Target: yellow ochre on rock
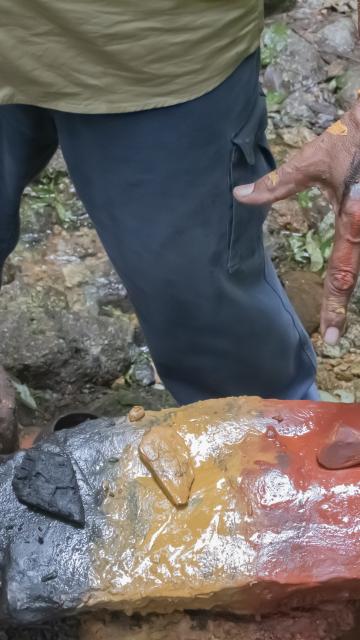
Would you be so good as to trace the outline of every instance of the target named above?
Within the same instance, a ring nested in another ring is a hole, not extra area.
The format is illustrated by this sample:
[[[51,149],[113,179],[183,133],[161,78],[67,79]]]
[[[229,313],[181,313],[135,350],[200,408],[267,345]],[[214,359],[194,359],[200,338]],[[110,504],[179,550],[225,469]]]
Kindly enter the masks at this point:
[[[117,464],[104,467],[112,489],[104,494],[101,511],[104,518],[103,533],[89,539],[91,568],[89,589],[83,600],[86,608],[112,609],[128,613],[167,613],[188,609],[212,609],[246,615],[312,605],[323,600],[360,599],[360,472],[358,468],[329,473],[319,465],[316,457],[330,430],[340,419],[352,428],[358,428],[359,407],[354,405],[268,400],[256,398],[230,398],[208,401],[160,412],[150,412],[128,432],[123,421],[118,424],[127,440]],[[180,508],[174,505],[179,496],[188,503]]]

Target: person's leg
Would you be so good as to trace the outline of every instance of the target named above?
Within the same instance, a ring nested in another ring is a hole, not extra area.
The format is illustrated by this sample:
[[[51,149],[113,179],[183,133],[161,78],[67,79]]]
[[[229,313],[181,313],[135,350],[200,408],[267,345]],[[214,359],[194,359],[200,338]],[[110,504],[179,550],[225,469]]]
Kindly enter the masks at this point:
[[[249,58],[219,87],[203,97],[174,107],[128,114],[98,116],[54,113],[61,146],[77,190],[95,224],[107,252],[127,287],[138,314],[160,375],[178,402],[185,403],[211,397],[247,394],[288,398],[304,398],[315,379],[315,359],[310,343],[263,251],[262,228],[265,210],[233,203],[232,186],[253,181],[272,168],[273,162],[265,141],[266,112],[264,97],[259,94],[257,54]]]
[[[22,193],[27,184],[44,168],[57,148],[57,140],[56,131],[52,117],[46,110],[34,107],[22,105],[6,105],[0,107],[0,280],[3,266],[6,259],[16,246],[19,235],[19,206]]]

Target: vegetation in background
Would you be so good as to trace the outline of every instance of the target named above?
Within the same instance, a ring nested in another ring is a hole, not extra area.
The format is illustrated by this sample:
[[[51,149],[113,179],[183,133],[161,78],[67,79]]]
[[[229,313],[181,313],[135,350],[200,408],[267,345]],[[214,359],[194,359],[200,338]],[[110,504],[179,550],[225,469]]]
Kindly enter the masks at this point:
[[[80,211],[79,202],[77,201],[74,189],[67,175],[62,172],[54,172],[48,171],[43,173],[41,177],[25,190],[22,204],[22,208],[25,218],[31,218],[33,214],[40,215],[50,211],[55,213],[55,222],[65,228],[73,226],[77,219],[76,213]]]
[[[262,66],[265,67],[275,62],[279,54],[285,47],[287,43],[289,31],[288,27],[282,23],[275,23],[265,29],[262,40],[261,59]]]
[[[334,223],[334,214],[330,211],[319,225],[317,229],[312,229],[303,234],[293,234],[289,236],[289,245],[293,259],[298,263],[308,265],[313,272],[321,272],[323,271],[330,256],[333,247],[335,230]],[[306,192],[299,194],[300,202],[305,202],[305,208],[309,208],[312,202],[311,197]]]

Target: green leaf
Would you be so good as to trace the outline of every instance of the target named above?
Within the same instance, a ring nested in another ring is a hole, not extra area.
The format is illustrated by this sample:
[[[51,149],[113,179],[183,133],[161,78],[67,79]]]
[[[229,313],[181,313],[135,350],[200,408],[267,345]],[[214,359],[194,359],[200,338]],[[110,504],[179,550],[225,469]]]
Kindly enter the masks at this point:
[[[302,208],[307,209],[311,208],[313,201],[313,195],[310,189],[305,191],[298,193],[297,198],[298,202]]]
[[[295,261],[302,263],[306,263],[308,259],[308,253],[305,246],[305,240],[304,236],[298,235],[291,235],[289,238],[289,242]]]
[[[37,405],[27,385],[21,384],[14,381],[13,380],[13,384],[15,388],[21,402],[26,406],[31,409],[35,411],[37,409]]]
[[[284,101],[286,97],[286,94],[280,91],[268,91],[266,95],[266,99],[267,105],[269,111],[275,111],[279,110],[280,106]]]
[[[62,226],[65,226],[71,223],[74,219],[74,217],[71,212],[66,209],[62,203],[58,200],[54,201],[54,205],[58,219]]]
[[[306,239],[305,246],[308,254],[310,258],[310,270],[314,272],[320,271],[324,264],[324,260],[319,244],[318,238],[314,235],[314,231],[312,230],[306,234]]]

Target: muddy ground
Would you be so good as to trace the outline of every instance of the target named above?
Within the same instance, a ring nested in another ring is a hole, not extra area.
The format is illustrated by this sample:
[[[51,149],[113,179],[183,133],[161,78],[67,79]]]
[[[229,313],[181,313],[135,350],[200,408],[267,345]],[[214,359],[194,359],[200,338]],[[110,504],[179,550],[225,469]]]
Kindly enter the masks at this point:
[[[109,263],[93,228],[70,182],[60,152],[45,173],[26,189],[22,203],[22,227],[21,242],[6,267],[0,307],[0,361],[11,373],[17,389],[20,422],[24,429],[48,426],[58,413],[82,408],[106,415],[121,415],[136,403],[152,409],[168,406],[174,403],[158,378],[125,288]],[[292,10],[268,17],[263,39],[262,78],[267,97],[269,116],[268,136],[275,155],[279,162],[326,127],[348,107],[355,97],[360,82],[360,48],[356,33],[355,0],[299,0]],[[355,294],[351,307],[347,332],[337,347],[324,347],[318,332],[323,277],[334,234],[334,217],[326,200],[316,189],[311,189],[286,202],[275,205],[266,221],[265,240],[286,289],[313,340],[319,359],[318,381],[323,400],[360,401],[360,286]],[[38,629],[0,631],[0,640],[76,640],[77,620],[56,626],[45,625]],[[290,0],[268,0],[267,6],[294,5]]]

